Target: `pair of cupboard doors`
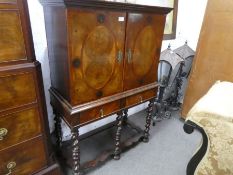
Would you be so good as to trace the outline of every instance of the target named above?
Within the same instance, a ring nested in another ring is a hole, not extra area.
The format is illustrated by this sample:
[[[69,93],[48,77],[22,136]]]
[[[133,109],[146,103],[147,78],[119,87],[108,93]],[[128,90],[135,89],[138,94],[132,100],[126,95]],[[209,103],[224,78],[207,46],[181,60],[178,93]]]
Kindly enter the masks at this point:
[[[102,97],[108,96],[156,82],[157,78],[157,69],[160,53],[166,15],[147,13],[136,13],[113,11],[88,9],[70,8],[67,11],[67,30],[70,65],[72,104],[77,105],[98,99]]]

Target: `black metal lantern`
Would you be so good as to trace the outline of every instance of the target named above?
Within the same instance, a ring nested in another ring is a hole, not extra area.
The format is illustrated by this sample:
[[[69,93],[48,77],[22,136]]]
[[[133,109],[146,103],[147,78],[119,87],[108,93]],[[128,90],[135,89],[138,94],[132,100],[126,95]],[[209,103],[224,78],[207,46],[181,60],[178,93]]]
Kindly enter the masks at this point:
[[[168,47],[168,48],[162,52],[161,52],[159,65],[158,70],[158,76],[159,88],[157,96],[155,114],[155,119],[153,123],[155,124],[155,120],[159,120],[170,117],[170,112],[168,109],[168,104],[166,100],[167,99],[169,95],[167,94],[173,94],[170,92],[176,89],[175,85],[172,80],[171,82],[171,76],[173,79],[177,76],[176,75],[174,77],[174,69],[177,75],[179,68],[177,69],[177,65],[179,67],[180,63],[183,62],[183,59],[176,54],[171,50],[170,43]],[[172,85],[172,89],[171,87]]]
[[[187,83],[187,79],[190,73],[191,67],[192,67],[192,63],[194,58],[195,52],[188,46],[187,41],[186,41],[184,45],[174,50],[174,52],[182,58],[183,58],[184,62],[181,66],[180,71],[180,72],[177,78],[179,82],[179,95],[177,97],[177,101],[179,104],[180,105],[183,103],[184,95],[186,89]]]
[[[174,54],[175,53],[181,57],[184,61],[184,65],[182,67],[181,75],[182,77],[186,77],[187,78],[190,72],[193,60],[195,53],[189,46],[188,47],[187,40],[184,45],[174,50]]]

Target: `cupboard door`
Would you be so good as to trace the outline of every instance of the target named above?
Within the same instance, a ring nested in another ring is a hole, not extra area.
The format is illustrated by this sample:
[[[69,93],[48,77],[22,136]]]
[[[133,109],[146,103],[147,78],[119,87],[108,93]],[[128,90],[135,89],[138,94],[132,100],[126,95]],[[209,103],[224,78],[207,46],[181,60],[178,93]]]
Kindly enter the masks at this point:
[[[123,90],[123,57],[124,51],[125,29],[125,20],[126,14],[122,12],[113,12],[93,10],[73,9],[68,9],[68,22],[69,44],[69,51],[71,70],[71,103],[74,105],[94,100],[120,92]]]
[[[139,87],[157,81],[157,70],[159,58],[160,56],[161,44],[163,36],[164,27],[166,16],[164,15],[141,14],[133,13],[129,13],[128,18],[126,34],[126,42],[125,53],[126,57],[125,61],[124,78],[124,90],[127,90]]]

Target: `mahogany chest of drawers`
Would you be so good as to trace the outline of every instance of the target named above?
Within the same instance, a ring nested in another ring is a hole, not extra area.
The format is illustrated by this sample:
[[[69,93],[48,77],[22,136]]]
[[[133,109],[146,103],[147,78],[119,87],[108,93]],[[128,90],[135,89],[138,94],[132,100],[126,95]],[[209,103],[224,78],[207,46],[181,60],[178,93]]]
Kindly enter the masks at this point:
[[[127,109],[143,102],[150,101],[148,111],[144,141],[148,141],[151,118],[152,105],[157,93],[157,69],[160,53],[166,17],[166,15],[172,9],[134,3],[120,2],[100,0],[40,0],[44,7],[49,54],[52,87],[50,88],[51,102],[56,116],[56,130],[58,138],[58,145],[61,141],[61,127],[60,125],[61,117],[68,125],[72,130],[74,174],[80,174],[80,162],[79,133],[78,128],[87,124],[106,117],[114,113],[118,114],[117,120],[118,126],[116,137],[115,159],[120,159],[120,138],[121,124],[124,117],[123,112],[127,117]]]
[[[59,171],[57,164],[54,163],[51,157],[52,155],[51,149],[49,145],[49,133],[46,109],[43,88],[43,84],[40,63],[35,58],[31,32],[28,12],[27,1],[23,0],[0,0],[0,175],[11,174],[20,175],[41,174],[47,170],[53,171],[57,169]]]

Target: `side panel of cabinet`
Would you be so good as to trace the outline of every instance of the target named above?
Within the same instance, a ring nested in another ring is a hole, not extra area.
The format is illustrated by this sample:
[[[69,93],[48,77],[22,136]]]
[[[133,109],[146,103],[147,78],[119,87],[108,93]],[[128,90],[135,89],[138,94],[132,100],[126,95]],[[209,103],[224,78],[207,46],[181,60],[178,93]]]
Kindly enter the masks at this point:
[[[49,53],[49,61],[50,71],[51,83],[52,87],[56,89],[66,100],[70,101],[69,86],[69,75],[68,54],[67,38],[66,17],[66,11],[65,7],[47,6],[44,7],[45,19],[45,23],[47,40]]]
[[[123,90],[123,64],[125,32],[125,21],[126,13],[93,10],[73,9],[68,9],[68,22],[69,44],[69,51],[71,70],[72,104],[75,105],[94,100],[120,92]]]
[[[134,13],[128,13],[128,20],[126,34],[126,42],[125,53],[126,57],[125,61],[124,78],[124,90],[127,90],[139,87],[157,81],[157,70],[160,54],[163,35],[164,27],[166,16],[164,15],[142,14]]]

